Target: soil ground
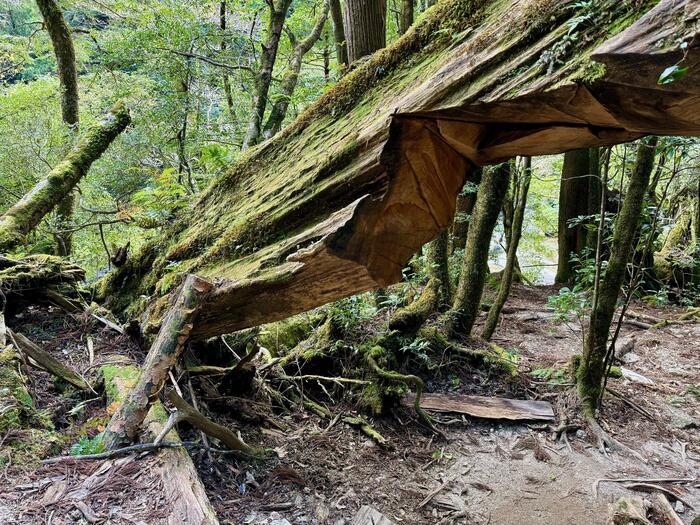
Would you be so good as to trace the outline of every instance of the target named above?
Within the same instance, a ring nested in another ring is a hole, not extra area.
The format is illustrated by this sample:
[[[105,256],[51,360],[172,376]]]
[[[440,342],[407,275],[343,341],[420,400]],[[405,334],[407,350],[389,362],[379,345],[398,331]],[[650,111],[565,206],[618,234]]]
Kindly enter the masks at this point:
[[[609,385],[620,397],[606,397],[601,419],[603,427],[632,451],[600,453],[584,425],[565,434],[567,440],[557,439],[551,429],[557,425],[504,423],[442,414],[437,419],[446,439],[435,437],[416,422],[410,410],[399,407],[392,416],[373,419],[374,427],[391,442],[387,450],[335,416],[331,421],[301,410],[266,414],[263,423],[243,424],[224,412],[217,414],[217,420],[240,428],[248,443],[276,448],[278,460],[257,463],[214,454],[213,459],[195,450],[192,455],[222,524],[349,524],[361,505],[370,505],[398,524],[605,524],[610,503],[623,495],[649,495],[622,482],[600,481],[612,479],[670,479],[695,481],[658,483],[685,503],[676,506],[685,524],[700,514],[700,323],[680,323],[646,330],[624,322],[618,347],[632,348],[621,365],[647,379],[611,379]],[[0,470],[0,524],[54,523],[160,523],[169,498],[150,470],[158,456],[146,455],[106,461],[68,462],[50,465],[4,463]],[[494,341],[518,357],[521,379],[514,382],[446,358],[427,390],[540,399],[552,402],[559,417],[575,413],[565,368],[570,358],[580,349],[581,331],[578,321],[559,322],[547,308],[547,297],[556,293],[556,288],[516,286]],[[116,353],[141,358],[138,349],[96,325],[55,316],[55,312],[36,310],[15,321],[17,329],[82,370],[88,367],[87,336],[93,340],[98,362]],[[100,400],[92,401],[75,417],[65,415],[75,400],[56,392],[48,376],[32,372],[34,393],[40,408],[51,411],[60,438],[49,454],[65,453],[81,434],[95,435],[107,416]],[[683,313],[679,308],[653,308],[640,302],[632,304],[634,315],[670,319]],[[334,416],[351,412],[353,405],[339,393],[328,406]],[[16,436],[0,436],[5,452]],[[181,427],[182,437],[197,438],[195,432]]]

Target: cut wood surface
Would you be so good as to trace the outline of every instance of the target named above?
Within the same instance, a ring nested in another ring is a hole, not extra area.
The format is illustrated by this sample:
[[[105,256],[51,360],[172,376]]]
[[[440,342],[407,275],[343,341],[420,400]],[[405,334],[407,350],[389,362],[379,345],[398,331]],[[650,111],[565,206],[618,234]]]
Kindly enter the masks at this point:
[[[420,405],[422,409],[439,412],[451,412],[489,419],[528,420],[542,420],[553,421],[555,418],[552,406],[549,402],[542,401],[522,400],[492,397],[452,394],[423,394]],[[408,406],[412,406],[414,395],[406,395],[403,402]]]
[[[473,2],[443,0],[431,8],[402,38],[350,72],[285,130],[250,152],[205,191],[167,231],[111,275],[102,290],[112,309],[134,316],[144,315],[144,326],[157,325],[164,312],[165,294],[172,290],[173,267],[217,282],[197,316],[191,336],[203,339],[278,320],[347,296],[399,282],[405,262],[453,221],[456,197],[468,173],[476,167],[516,156],[553,154],[571,149],[626,142],[647,134],[700,135],[700,51],[693,0],[629,2],[602,0],[591,13],[584,13],[586,3],[569,0],[516,0]],[[668,87],[657,84],[661,71],[683,59],[689,72]],[[574,43],[566,40],[572,26],[580,32]],[[146,311],[139,298],[142,294],[153,297]],[[620,67],[635,72],[619,77]],[[684,54],[680,41],[690,42]]]

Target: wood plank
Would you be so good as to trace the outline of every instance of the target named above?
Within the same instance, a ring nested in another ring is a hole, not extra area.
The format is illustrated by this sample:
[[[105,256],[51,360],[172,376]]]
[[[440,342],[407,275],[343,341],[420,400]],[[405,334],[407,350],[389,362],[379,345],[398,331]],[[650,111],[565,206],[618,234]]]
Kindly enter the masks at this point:
[[[493,397],[452,394],[424,394],[421,399],[421,408],[437,412],[450,412],[464,414],[476,417],[489,419],[526,420],[538,420],[553,421],[555,417],[551,403],[543,401],[523,400]],[[413,406],[413,394],[405,396],[402,402],[408,406]]]

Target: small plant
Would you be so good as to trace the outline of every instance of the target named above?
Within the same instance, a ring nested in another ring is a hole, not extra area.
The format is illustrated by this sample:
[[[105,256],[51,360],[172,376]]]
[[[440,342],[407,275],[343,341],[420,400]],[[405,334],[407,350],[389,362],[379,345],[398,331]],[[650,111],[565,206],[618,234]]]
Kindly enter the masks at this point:
[[[567,370],[563,368],[539,368],[531,371],[530,374],[533,377],[547,382],[547,384],[554,385],[560,385],[568,383]]]
[[[581,290],[578,285],[572,289],[565,287],[561,288],[558,295],[548,297],[548,305],[554,308],[555,314],[559,321],[566,321],[572,314],[581,319],[590,307],[590,301],[587,293]]]
[[[429,341],[420,337],[417,337],[407,344],[402,346],[399,350],[399,352],[409,357],[415,358],[418,361],[427,364],[431,361],[428,355],[427,355],[430,345]]]
[[[79,441],[71,446],[70,451],[70,455],[75,456],[79,456],[95,454],[102,452],[104,449],[104,443],[102,439],[102,434],[99,434],[92,438],[89,438],[85,436],[81,437]]]

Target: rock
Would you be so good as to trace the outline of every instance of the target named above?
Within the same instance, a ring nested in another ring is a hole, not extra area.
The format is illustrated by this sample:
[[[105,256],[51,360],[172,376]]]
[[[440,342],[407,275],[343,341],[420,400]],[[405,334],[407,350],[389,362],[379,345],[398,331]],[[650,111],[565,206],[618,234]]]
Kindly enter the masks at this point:
[[[277,519],[270,522],[270,525],[291,525],[291,524],[287,519],[283,518],[281,519]]]
[[[577,438],[582,440],[586,439],[586,437],[587,435],[585,431],[581,429],[578,429],[575,434]]]
[[[678,500],[675,503],[674,508],[675,512],[679,514],[683,514],[685,512],[685,508],[682,502]]]
[[[638,373],[628,369],[624,367],[620,367],[621,372],[623,377],[631,381],[643,384],[647,384],[650,385],[655,383],[652,380]]]
[[[671,427],[682,430],[692,428],[698,428],[698,422],[692,417],[686,413],[679,410],[672,410],[672,415],[670,423]]]
[[[627,364],[632,364],[640,361],[641,357],[637,354],[633,352],[629,352],[631,353],[626,354],[622,357],[622,361]]]
[[[614,503],[609,505],[609,516],[607,525],[651,525],[651,523],[646,517],[647,509],[645,504],[641,497],[635,496],[630,497],[623,497],[619,499]]]
[[[387,518],[381,513],[372,507],[364,505],[360,508],[353,520],[351,525],[396,525],[392,521]]]

